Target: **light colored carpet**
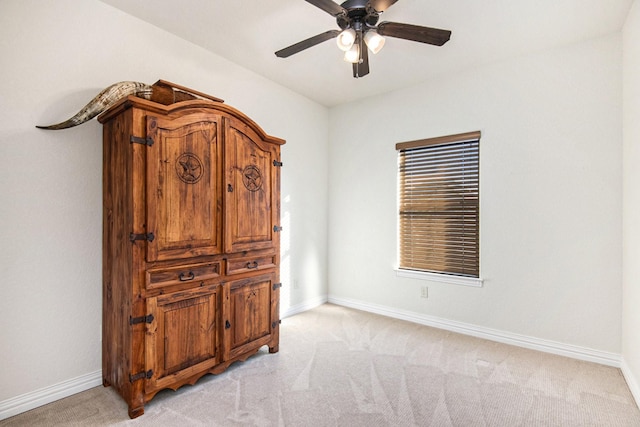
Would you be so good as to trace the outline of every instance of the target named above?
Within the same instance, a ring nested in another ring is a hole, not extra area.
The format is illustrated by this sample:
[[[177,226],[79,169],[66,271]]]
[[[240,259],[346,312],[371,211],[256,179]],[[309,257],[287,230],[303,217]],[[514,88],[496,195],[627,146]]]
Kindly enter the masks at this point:
[[[145,406],[145,414],[134,420],[128,419],[126,406],[111,388],[98,387],[0,422],[0,426],[49,426],[58,425],[91,426],[117,425],[128,426],[349,426],[640,426],[640,413],[619,369],[523,349],[328,304],[310,311],[282,320],[280,353],[268,355],[266,348],[245,362],[236,364],[220,376],[205,376],[194,386],[186,386],[176,391],[164,390]]]

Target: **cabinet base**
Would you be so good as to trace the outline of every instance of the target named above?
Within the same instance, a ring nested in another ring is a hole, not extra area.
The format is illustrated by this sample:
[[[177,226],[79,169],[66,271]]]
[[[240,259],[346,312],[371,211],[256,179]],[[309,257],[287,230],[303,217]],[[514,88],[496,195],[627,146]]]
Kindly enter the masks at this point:
[[[232,363],[245,361],[250,357],[256,354],[261,348],[257,348],[242,354],[232,359],[226,361],[207,370],[194,375],[170,386],[166,389],[171,389],[175,391],[185,385],[194,385],[199,379],[208,374],[212,374],[215,375],[223,373]],[[128,405],[128,414],[131,419],[136,418],[144,414],[144,404],[131,407],[127,399],[123,397]],[[152,400],[157,393],[162,390],[157,390],[155,391],[144,395],[144,402],[147,403]],[[274,353],[278,352],[278,345],[269,348],[269,353]],[[106,387],[112,386],[107,380],[103,378],[103,385]],[[137,403],[140,402],[138,398],[131,399]]]

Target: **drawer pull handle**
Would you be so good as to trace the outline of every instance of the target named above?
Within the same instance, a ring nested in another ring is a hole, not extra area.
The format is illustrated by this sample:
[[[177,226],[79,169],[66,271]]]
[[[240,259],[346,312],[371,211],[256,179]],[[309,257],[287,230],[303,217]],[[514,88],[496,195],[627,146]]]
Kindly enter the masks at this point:
[[[257,269],[258,267],[258,262],[254,261],[252,262],[248,262],[246,266],[247,269]]]
[[[189,281],[194,279],[195,277],[194,273],[191,271],[189,271],[187,276],[185,273],[181,272],[179,275],[179,280],[182,281]]]

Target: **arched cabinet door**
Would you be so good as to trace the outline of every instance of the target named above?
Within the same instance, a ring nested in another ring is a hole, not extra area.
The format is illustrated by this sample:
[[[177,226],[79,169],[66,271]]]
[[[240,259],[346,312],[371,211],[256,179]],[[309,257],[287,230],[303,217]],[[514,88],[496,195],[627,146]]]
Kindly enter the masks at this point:
[[[280,165],[278,156],[279,146],[264,141],[251,129],[243,123],[232,118],[225,118],[225,192],[225,232],[224,247],[226,253],[236,253],[249,250],[272,249],[277,248],[279,225],[279,181]]]
[[[218,254],[222,252],[222,216],[221,207],[222,153],[221,116],[209,112],[186,114],[176,118],[147,116],[147,135],[154,143],[147,147],[147,230],[154,234],[147,244],[147,261],[188,258],[198,256]]]

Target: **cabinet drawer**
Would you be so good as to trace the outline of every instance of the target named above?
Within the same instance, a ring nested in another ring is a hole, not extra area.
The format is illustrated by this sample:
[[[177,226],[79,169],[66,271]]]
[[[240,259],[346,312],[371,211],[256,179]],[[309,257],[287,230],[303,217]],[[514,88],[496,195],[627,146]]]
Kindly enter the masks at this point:
[[[251,257],[252,256],[247,256],[240,258],[232,258],[227,260],[226,267],[226,275],[235,274],[271,268],[275,267],[277,262],[275,253],[271,255],[263,255]]]
[[[211,263],[191,265],[153,270],[147,270],[147,289],[154,289],[167,286],[186,283],[201,280],[214,278],[220,276],[221,266],[221,262],[213,262]]]

